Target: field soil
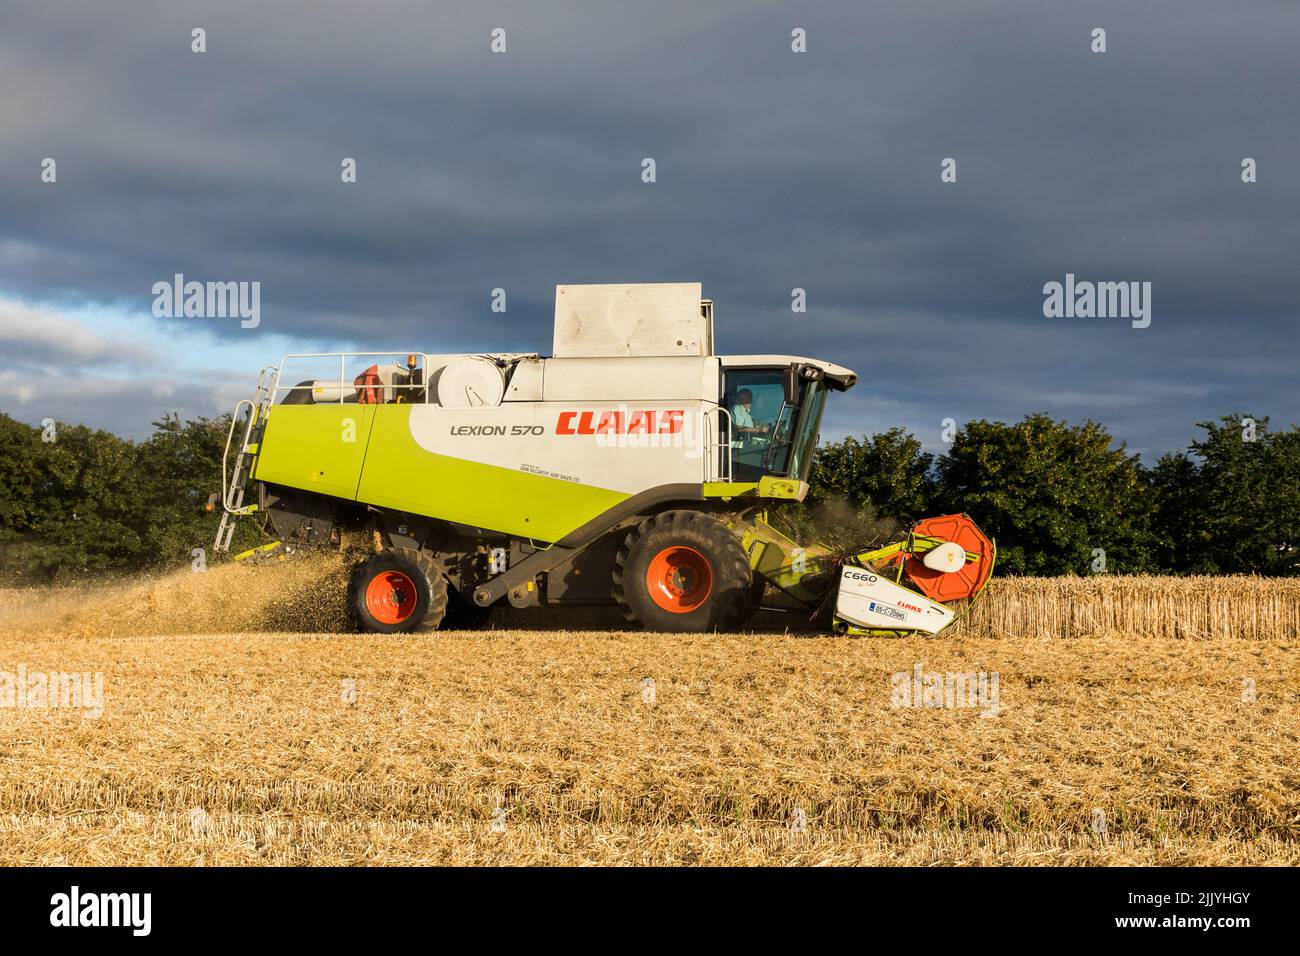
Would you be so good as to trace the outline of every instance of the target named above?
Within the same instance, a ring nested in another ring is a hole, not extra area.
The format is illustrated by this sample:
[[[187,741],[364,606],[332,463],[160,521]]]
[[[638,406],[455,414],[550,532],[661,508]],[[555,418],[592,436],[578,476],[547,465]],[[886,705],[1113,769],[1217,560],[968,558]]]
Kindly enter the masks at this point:
[[[935,639],[848,639],[799,629],[800,619],[765,615],[766,631],[684,636],[628,632],[600,614],[498,616],[487,630],[385,638],[347,634],[342,591],[347,569],[335,558],[316,558],[173,574],[78,589],[0,590],[0,864],[1300,864],[1300,584],[1259,579],[994,580],[987,597],[954,632]],[[29,681],[49,673],[101,675],[102,702],[87,690],[77,706],[42,706]]]

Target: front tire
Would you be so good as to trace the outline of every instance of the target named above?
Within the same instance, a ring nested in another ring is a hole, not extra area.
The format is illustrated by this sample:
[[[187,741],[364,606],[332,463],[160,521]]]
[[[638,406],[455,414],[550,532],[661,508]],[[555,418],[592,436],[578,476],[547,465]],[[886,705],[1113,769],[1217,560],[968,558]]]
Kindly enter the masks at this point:
[[[436,630],[446,614],[448,599],[446,580],[438,570],[431,557],[421,552],[408,549],[390,549],[371,556],[355,566],[349,584],[349,606],[357,629],[362,632],[381,633],[411,633]]]
[[[741,624],[748,602],[752,577],[745,554],[735,536],[721,523],[701,512],[674,510],[651,517],[632,531],[616,557],[613,594],[628,619],[651,631],[700,632],[733,628]]]

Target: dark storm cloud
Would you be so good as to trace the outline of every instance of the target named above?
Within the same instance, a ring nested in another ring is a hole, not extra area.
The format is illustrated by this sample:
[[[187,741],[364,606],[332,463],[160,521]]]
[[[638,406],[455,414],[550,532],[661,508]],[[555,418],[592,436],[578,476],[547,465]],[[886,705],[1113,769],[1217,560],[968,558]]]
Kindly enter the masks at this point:
[[[827,432],[870,431],[901,423],[934,445],[943,418],[1018,417],[1030,410],[1104,421],[1133,447],[1155,451],[1185,443],[1195,420],[1242,408],[1287,423],[1300,418],[1293,308],[1300,142],[1294,94],[1300,8],[1287,4],[1196,3],[845,3],[201,4],[61,4],[5,13],[0,51],[0,292],[47,302],[124,302],[147,314],[152,282],[171,278],[262,281],[263,324],[256,333],[224,328],[230,337],[281,333],[322,344],[350,341],[368,347],[547,349],[555,282],[701,280],[716,304],[722,351],[806,353],[856,367],[864,381],[831,411]],[[1041,287],[1070,271],[1082,278],[1153,282],[1154,322],[1140,331],[1117,319],[1044,319]],[[58,159],[58,185],[38,182],[42,157]],[[1241,157],[1259,160],[1260,182],[1240,183]],[[360,182],[340,184],[339,161],[356,157]],[[809,314],[789,312],[791,288],[807,289]],[[790,53],[791,28],[808,30],[808,54]],[[208,53],[189,52],[192,27],[207,28]],[[487,309],[493,287],[510,295],[504,317]],[[508,53],[489,53],[491,28],[507,30]],[[940,184],[939,162],[957,159],[958,183]],[[1108,53],[1089,52],[1090,30],[1107,29]],[[656,158],[658,183],[640,183],[640,161]]]

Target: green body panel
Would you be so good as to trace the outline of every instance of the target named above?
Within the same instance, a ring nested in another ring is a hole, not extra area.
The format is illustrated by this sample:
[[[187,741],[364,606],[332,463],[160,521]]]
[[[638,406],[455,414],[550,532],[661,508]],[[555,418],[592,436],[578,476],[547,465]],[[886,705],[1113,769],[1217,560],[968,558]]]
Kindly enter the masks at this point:
[[[758,482],[705,482],[703,486],[703,495],[707,498],[716,498],[726,501],[736,497],[755,496],[758,489]]]
[[[807,492],[807,484],[798,480],[769,475],[761,477],[758,482],[727,482],[723,481],[707,482],[703,484],[703,493],[706,498],[719,498],[725,501],[735,498],[758,498],[778,500],[795,500],[802,501]]]
[[[810,587],[819,575],[835,565],[827,549],[819,545],[802,549],[792,540],[767,523],[764,516],[755,516],[743,530],[741,545],[748,556],[752,569],[776,587],[810,607],[816,606],[825,597],[825,581]]]
[[[364,468],[356,497],[364,503],[486,528],[498,532],[541,541],[554,541],[629,497],[625,493],[430,452],[421,447],[412,436],[409,423],[411,405],[393,404],[377,406]]]
[[[533,540],[554,541],[629,497],[620,492],[433,453],[418,446],[408,427],[411,406],[403,404],[365,405],[349,403],[337,405],[276,406],[268,416],[254,473],[256,479],[378,506],[468,524]]]
[[[258,480],[355,500],[371,428],[377,406],[353,404],[334,405],[280,405],[273,408],[267,417],[253,476]]]
[[[808,491],[808,486],[806,482],[800,480],[771,475],[764,475],[758,480],[757,495],[765,498],[803,501]]]

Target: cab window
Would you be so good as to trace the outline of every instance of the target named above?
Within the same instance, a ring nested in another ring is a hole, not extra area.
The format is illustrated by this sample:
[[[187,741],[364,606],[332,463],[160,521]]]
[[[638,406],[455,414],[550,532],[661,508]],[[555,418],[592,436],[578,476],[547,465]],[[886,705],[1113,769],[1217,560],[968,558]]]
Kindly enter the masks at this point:
[[[739,481],[755,480],[763,474],[784,474],[788,466],[790,443],[777,443],[775,448],[773,438],[783,429],[789,429],[798,411],[785,403],[783,382],[784,368],[764,368],[760,369],[733,369],[725,371],[723,405],[731,417],[732,478]]]

